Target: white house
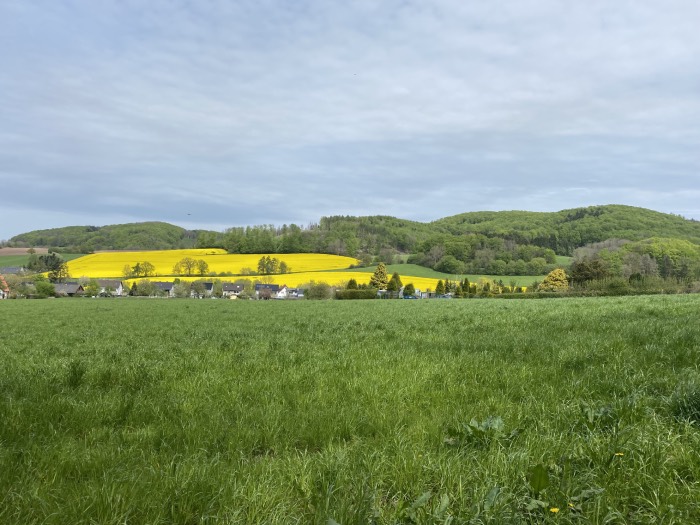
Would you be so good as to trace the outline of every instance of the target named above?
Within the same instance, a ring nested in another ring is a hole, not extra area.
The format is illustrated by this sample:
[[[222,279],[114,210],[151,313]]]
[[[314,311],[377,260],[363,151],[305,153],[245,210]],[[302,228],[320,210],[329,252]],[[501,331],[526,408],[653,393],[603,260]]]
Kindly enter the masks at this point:
[[[98,279],[97,281],[100,287],[100,295],[111,295],[115,296],[120,297],[124,295],[124,289],[123,282],[118,280]]]
[[[9,287],[7,283],[2,275],[0,275],[0,299],[7,299],[9,296]]]

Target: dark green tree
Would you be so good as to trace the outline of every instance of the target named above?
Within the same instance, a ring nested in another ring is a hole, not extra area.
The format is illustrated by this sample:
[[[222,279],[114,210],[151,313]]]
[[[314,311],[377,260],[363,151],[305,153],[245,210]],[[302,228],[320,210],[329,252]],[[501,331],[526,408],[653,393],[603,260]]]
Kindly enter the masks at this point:
[[[445,286],[442,280],[438,280],[435,291],[436,295],[444,295],[445,293]]]
[[[402,286],[402,282],[398,272],[394,272],[392,276],[387,285],[387,291],[395,293],[399,292]]]

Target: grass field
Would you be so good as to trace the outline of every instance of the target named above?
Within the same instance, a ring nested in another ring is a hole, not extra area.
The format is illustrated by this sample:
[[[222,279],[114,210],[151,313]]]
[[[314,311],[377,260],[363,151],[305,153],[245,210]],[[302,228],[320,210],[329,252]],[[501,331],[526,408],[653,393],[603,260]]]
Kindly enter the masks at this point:
[[[0,268],[4,267],[19,266],[23,266],[27,264],[30,255],[20,255],[0,255]],[[83,254],[59,254],[63,260],[68,261],[82,257],[83,257]]]
[[[316,524],[471,523],[645,523],[684,524],[700,522],[700,369],[700,295],[521,301],[497,300],[431,301],[190,301],[143,299],[65,299],[38,301],[0,301],[0,524],[87,524],[312,523]]]
[[[448,279],[452,281],[462,280],[467,277],[471,282],[478,282],[482,277],[492,281],[502,280],[507,286],[512,281],[516,281],[516,286],[529,286],[535,281],[541,281],[544,277],[543,275],[527,276],[495,275],[458,274],[447,274],[433,270],[433,269],[413,264],[395,264],[386,266],[388,275],[391,276],[394,272],[398,272],[402,277],[402,281],[409,282],[402,276],[416,276],[435,281]],[[372,274],[376,268],[376,266],[353,268],[346,271],[351,272],[359,272]]]

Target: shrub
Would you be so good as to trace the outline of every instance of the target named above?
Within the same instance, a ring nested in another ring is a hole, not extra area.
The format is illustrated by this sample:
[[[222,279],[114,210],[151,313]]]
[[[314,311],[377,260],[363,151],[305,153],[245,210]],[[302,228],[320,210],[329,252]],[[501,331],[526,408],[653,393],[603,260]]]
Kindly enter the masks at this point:
[[[335,298],[341,300],[377,299],[377,293],[376,289],[347,289],[345,290],[336,290],[335,294]]]

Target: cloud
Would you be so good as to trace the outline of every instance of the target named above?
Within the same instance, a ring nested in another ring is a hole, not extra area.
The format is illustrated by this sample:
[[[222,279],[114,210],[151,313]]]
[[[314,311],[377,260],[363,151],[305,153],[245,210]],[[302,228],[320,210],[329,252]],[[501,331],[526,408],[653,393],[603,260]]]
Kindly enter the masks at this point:
[[[700,217],[693,200],[700,181],[700,38],[694,25],[700,17],[700,3],[675,0],[661,9],[647,2],[591,2],[581,4],[528,0],[480,4],[455,0],[330,3],[317,1],[208,2],[107,0],[95,3],[56,1],[6,2],[0,7],[0,46],[11,51],[0,55],[2,104],[0,108],[0,183],[12,191],[12,206],[0,206],[0,239],[34,228],[79,223],[103,224],[113,219],[180,221],[183,207],[203,211],[186,217],[194,224],[231,226],[256,223],[309,222],[324,214],[387,214],[422,220],[478,209],[559,209],[598,203],[625,203]]]

